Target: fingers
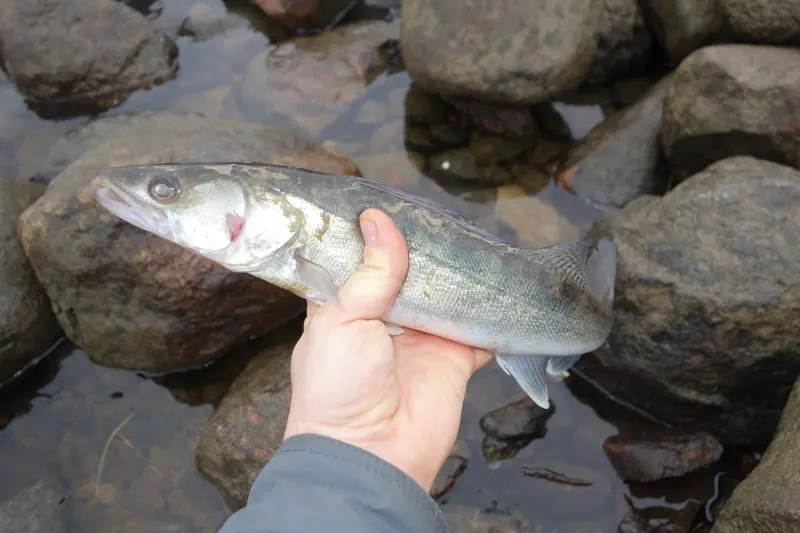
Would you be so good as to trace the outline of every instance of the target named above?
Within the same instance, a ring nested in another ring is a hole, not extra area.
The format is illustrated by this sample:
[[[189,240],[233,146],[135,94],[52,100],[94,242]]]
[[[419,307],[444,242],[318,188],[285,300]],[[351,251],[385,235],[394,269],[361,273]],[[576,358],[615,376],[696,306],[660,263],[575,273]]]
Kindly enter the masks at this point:
[[[475,367],[474,371],[477,371],[485,366],[494,358],[493,354],[485,350],[481,349],[474,349],[475,363]]]
[[[362,262],[357,271],[348,280],[338,293],[344,313],[349,320],[363,319],[368,320],[380,318],[392,305],[406,277],[408,268],[408,249],[403,237],[388,215],[377,209],[368,209],[360,216],[360,224],[365,243]]]

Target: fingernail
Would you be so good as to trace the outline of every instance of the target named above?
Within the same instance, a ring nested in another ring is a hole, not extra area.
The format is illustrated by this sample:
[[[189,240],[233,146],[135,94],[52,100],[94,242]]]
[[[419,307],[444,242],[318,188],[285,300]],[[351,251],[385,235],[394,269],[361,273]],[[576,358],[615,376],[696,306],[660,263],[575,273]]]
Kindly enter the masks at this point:
[[[360,222],[360,227],[366,244],[371,245],[377,244],[377,227],[374,222],[369,220],[361,219]]]

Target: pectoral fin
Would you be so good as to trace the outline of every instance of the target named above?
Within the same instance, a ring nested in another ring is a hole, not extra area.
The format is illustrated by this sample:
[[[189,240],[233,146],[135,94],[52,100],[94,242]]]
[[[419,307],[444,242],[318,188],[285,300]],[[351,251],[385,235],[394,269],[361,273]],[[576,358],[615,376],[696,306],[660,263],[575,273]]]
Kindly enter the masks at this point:
[[[338,292],[327,270],[321,266],[305,258],[300,255],[296,255],[297,273],[299,279],[313,290],[323,296],[326,302],[333,302],[335,305],[340,306],[340,301],[338,297]]]
[[[544,409],[548,409],[550,405],[547,384],[547,377],[548,356],[520,355],[509,355],[499,353],[495,355],[499,365],[504,371],[515,379],[520,386],[536,404]]]
[[[403,329],[397,326],[384,322],[384,324],[386,327],[388,334],[393,336],[401,334],[405,332]]]
[[[581,358],[583,354],[577,354],[579,355],[567,356],[552,356],[548,358],[547,369],[547,373],[555,377],[562,379],[569,376],[568,370]]]

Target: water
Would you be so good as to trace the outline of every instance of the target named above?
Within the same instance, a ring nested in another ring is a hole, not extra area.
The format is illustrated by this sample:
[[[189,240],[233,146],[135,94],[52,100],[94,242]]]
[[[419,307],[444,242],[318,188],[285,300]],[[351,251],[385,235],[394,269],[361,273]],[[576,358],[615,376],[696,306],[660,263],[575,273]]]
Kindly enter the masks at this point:
[[[65,342],[48,358],[0,394],[0,501],[39,480],[63,495],[61,510],[67,532],[140,531],[214,532],[230,513],[216,490],[200,475],[194,465],[194,449],[206,423],[229,383],[247,360],[248,352],[230,356],[203,370],[153,380],[132,372],[93,365],[81,350]],[[514,382],[493,364],[476,375],[469,386],[460,439],[469,456],[469,466],[441,505],[462,504],[482,509],[509,510],[529,519],[532,531],[614,531],[631,505],[664,513],[711,497],[716,467],[681,478],[643,486],[621,482],[601,449],[605,438],[648,422],[613,404],[574,377],[563,383],[552,383],[551,395],[558,412],[549,420],[547,436],[533,442],[512,459],[493,465],[482,460],[479,418],[487,412],[522,396]],[[403,107],[391,103],[404,97],[411,82],[405,72],[379,74],[365,94],[340,116],[311,138],[316,142],[353,157],[365,175],[432,197],[507,238],[524,240],[524,230],[548,227],[547,240],[566,240],[588,228],[598,214],[550,182],[538,193],[522,194],[519,188],[475,188],[444,181],[419,171],[414,157],[406,152],[408,126],[403,123]],[[137,93],[110,114],[168,107],[197,111],[213,117],[237,120],[259,116],[260,110],[246,108],[247,99],[238,98],[248,63],[270,43],[289,37],[289,33],[265,19],[255,10],[238,5],[237,12],[252,23],[203,41],[179,38],[181,71],[175,80],[147,92]],[[88,120],[83,117],[57,121],[39,119],[5,81],[0,82],[0,173],[7,178],[24,179],[33,174],[42,157],[65,130]],[[555,106],[575,140],[582,137],[605,116],[603,106],[560,103]],[[154,23],[172,36],[195,2],[189,0],[158,1]],[[522,465],[551,468],[567,475],[593,480],[591,487],[566,487],[521,475]],[[358,113],[370,103],[377,104],[370,120]],[[299,131],[297,125],[278,117],[270,122]],[[207,6],[221,11],[222,3],[207,2]],[[109,439],[124,421],[115,439]]]

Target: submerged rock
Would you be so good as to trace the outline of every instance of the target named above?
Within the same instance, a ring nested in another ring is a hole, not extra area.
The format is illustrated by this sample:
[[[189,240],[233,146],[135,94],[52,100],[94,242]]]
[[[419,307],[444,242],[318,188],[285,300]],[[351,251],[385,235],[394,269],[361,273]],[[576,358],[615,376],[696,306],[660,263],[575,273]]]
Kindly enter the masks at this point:
[[[713,436],[705,432],[691,434],[679,433],[672,431],[654,431],[650,430],[645,438],[631,439],[620,437],[610,437],[603,443],[603,449],[618,474],[623,481],[646,482],[657,481],[663,479],[682,476],[714,463],[720,458],[723,452],[723,447]]]
[[[315,136],[345,112],[352,102],[363,95],[375,76],[387,68],[386,58],[380,53],[380,44],[399,35],[399,22],[365,21],[347,25],[315,36],[301,37],[270,46],[249,62],[241,88],[242,108],[251,110],[270,123],[287,125],[305,134]]]
[[[617,245],[618,259],[615,295],[615,325],[606,344],[576,365],[610,391],[664,420],[683,427],[709,431],[727,446],[756,446],[766,442],[774,429],[791,387],[800,370],[796,315],[800,309],[800,247],[795,245],[800,229],[800,171],[745,156],[722,160],[684,182],[661,198],[643,197],[610,215],[592,231],[609,235]]]
[[[800,50],[757,45],[717,45],[699,50],[683,61],[675,72],[665,100],[662,135],[665,152],[675,179],[681,180],[701,170],[711,163],[731,156],[748,155],[800,168],[800,77],[798,73]]]
[[[445,518],[452,533],[521,533],[529,531],[527,520],[520,516],[508,512],[496,511],[490,512],[459,504],[449,504],[442,508]]]
[[[546,410],[538,406],[530,398],[526,397],[494,410],[483,416],[479,422],[481,428],[485,435],[482,448],[484,456],[489,460],[504,459],[511,457],[534,440],[545,436],[547,431],[546,425],[548,420],[556,410],[552,405]]]
[[[57,338],[60,331],[45,291],[38,283],[21,246],[17,232],[17,222],[23,211],[41,196],[45,189],[43,185],[0,179],[0,384],[10,379],[19,371],[44,354]]]
[[[544,0],[537,2],[487,3],[453,0],[408,0],[403,3],[403,26],[401,43],[405,64],[411,77],[423,87],[439,93],[495,103],[534,104],[550,100],[554,95],[574,89],[583,83],[595,57],[604,2],[585,0]]]
[[[735,41],[779,45],[800,45],[800,3],[796,0],[716,0],[723,15],[732,37]]]
[[[795,384],[786,404],[776,431],[758,466],[735,489],[722,510],[711,533],[794,533],[800,530],[800,379]]]
[[[723,19],[718,7],[719,0],[641,0],[641,4],[648,26],[661,47],[665,52],[668,60],[672,65],[676,65],[695,50],[716,42],[721,38]]]
[[[0,530],[4,533],[62,533],[64,529],[61,513],[60,503],[62,496],[55,488],[47,484],[40,482],[19,492],[6,502],[0,502]]]
[[[101,207],[93,198],[94,179],[99,171],[111,166],[182,161],[233,160],[243,162],[266,162],[302,166],[315,170],[354,173],[351,161],[331,155],[282,130],[262,125],[190,118],[186,120],[175,119],[157,127],[123,129],[82,154],[52,181],[46,193],[23,214],[20,224],[21,240],[35,272],[50,298],[57,317],[67,336],[97,363],[154,372],[163,372],[197,367],[215,359],[237,345],[278,325],[304,308],[302,299],[250,275],[233,273],[177,245],[125,223]]]
[[[134,91],[151,87],[172,78],[177,70],[177,46],[171,39],[153,27],[142,15],[120,2],[112,0],[78,0],[67,2],[56,0],[6,0],[0,13],[0,38],[4,70],[31,107],[43,115],[106,110],[122,102]]]
[[[564,188],[582,198],[594,207],[603,211],[616,210],[640,196],[650,194],[655,195],[664,192],[666,181],[666,168],[660,139],[663,103],[665,95],[670,84],[670,78],[666,77],[650,89],[633,105],[612,115],[593,129],[570,153],[556,179]]]
[[[354,7],[354,2],[350,0],[255,0],[255,4],[261,8],[268,16],[292,28],[321,29],[336,21]]]
[[[497,188],[497,197],[494,210],[494,216],[517,233],[518,242],[524,246],[535,247],[563,242],[569,242],[579,237],[581,229],[573,223],[562,213],[553,206],[535,195],[529,194],[521,187],[514,184]]]
[[[430,490],[431,497],[435,499],[439,499],[448,493],[453,487],[458,478],[461,476],[468,466],[468,460],[463,456],[453,453],[447,459],[438,473]]]
[[[690,500],[681,510],[667,507],[654,506],[638,509],[629,504],[630,510],[622,519],[617,529],[617,533],[693,533],[697,531],[694,527],[695,516],[701,511],[701,503]]]
[[[266,347],[252,359],[244,370],[231,386],[209,422],[196,450],[196,461],[198,469],[222,494],[229,506],[236,509],[244,506],[253,483],[264,466],[272,457],[283,441],[291,396],[290,377],[291,352],[302,332],[302,324],[292,323],[259,342]]]

